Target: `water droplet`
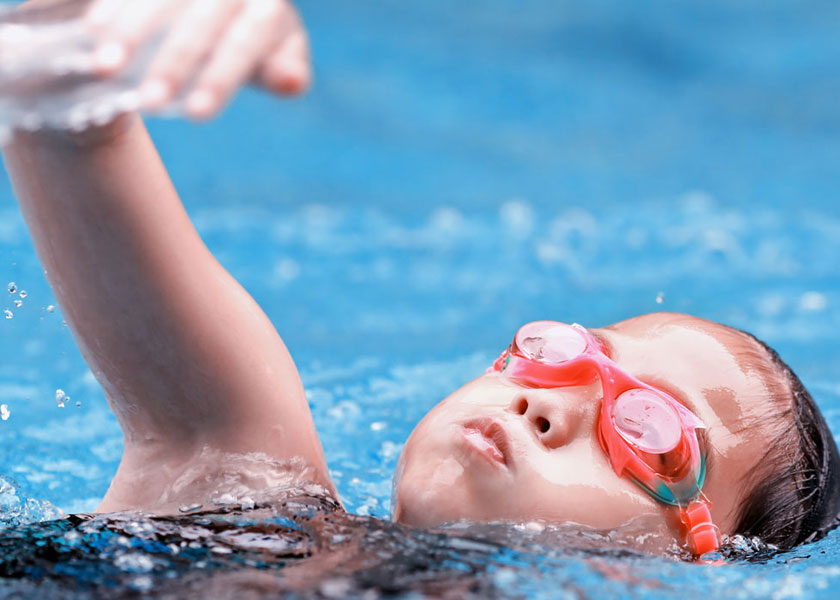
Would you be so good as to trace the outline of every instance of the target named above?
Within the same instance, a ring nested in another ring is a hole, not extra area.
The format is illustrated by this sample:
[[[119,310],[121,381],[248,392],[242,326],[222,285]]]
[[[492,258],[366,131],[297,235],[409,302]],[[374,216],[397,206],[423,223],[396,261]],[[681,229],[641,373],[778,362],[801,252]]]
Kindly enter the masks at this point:
[[[9,293],[13,294],[14,293],[17,291],[17,287],[15,282],[10,282],[8,285],[8,289]]]
[[[0,418],[4,421],[8,420],[10,416],[10,412],[8,406],[5,404],[0,404]]]
[[[6,319],[11,319],[13,318],[13,314],[11,310],[7,309],[5,310],[4,311],[4,315]]]
[[[657,304],[663,304],[665,297],[665,296],[664,292],[659,292],[657,295],[655,300]]]
[[[65,393],[62,389],[57,389],[55,393],[55,397],[57,404],[58,408],[63,408],[65,405],[66,400],[67,402],[67,397]]]
[[[20,307],[22,307],[23,303],[23,301],[19,299],[15,299],[13,302],[14,305],[19,308]]]
[[[21,290],[19,293],[19,295],[21,299],[25,299],[28,295],[28,292],[25,290]]]
[[[46,311],[49,313],[50,313],[54,312],[55,308],[55,306],[51,304],[46,307]]]

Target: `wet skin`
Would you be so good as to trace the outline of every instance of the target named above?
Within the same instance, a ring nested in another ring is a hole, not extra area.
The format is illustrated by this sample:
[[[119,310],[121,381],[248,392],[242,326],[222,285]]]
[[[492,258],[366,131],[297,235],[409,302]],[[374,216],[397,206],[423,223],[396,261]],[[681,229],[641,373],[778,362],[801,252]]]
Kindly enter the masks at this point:
[[[680,541],[678,510],[657,502],[628,479],[616,475],[599,445],[595,427],[602,393],[600,383],[555,389],[527,389],[497,373],[480,376],[446,398],[419,423],[406,443],[397,472],[396,520],[425,527],[459,519],[572,522],[610,530],[638,517],[667,525],[673,540]],[[738,507],[773,430],[773,424],[760,418],[767,412],[769,397],[784,395],[787,385],[771,366],[765,353],[750,337],[722,325],[682,314],[654,313],[590,331],[605,343],[608,355],[626,372],[673,395],[707,425],[708,471],[703,491],[712,503],[712,516],[723,533],[733,533]]]

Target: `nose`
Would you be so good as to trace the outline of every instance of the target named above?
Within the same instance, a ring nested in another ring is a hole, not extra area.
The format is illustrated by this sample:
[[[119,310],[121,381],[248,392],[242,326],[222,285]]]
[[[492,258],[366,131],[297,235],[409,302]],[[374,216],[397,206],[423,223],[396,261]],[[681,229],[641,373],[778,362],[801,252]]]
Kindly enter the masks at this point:
[[[579,411],[574,409],[567,400],[546,397],[542,392],[517,396],[510,407],[512,412],[521,415],[527,422],[543,445],[550,449],[555,449],[567,444],[572,438],[580,423],[582,416]]]

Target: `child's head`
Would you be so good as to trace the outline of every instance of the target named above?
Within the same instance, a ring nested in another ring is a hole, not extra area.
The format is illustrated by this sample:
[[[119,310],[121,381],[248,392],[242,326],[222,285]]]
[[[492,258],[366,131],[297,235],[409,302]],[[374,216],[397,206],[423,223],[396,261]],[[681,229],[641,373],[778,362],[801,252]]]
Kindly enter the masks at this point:
[[[615,363],[638,379],[672,395],[708,427],[703,434],[707,455],[707,471],[702,493],[712,502],[712,517],[723,533],[754,535],[783,547],[793,546],[832,526],[840,506],[840,460],[832,437],[818,410],[798,379],[773,351],[750,335],[719,324],[686,315],[661,313],[640,316],[593,332]],[[543,389],[526,387],[495,372],[475,379],[449,396],[424,418],[407,441],[399,466],[395,509],[396,519],[410,524],[431,525],[460,519],[573,522],[605,529],[615,528],[633,518],[644,517],[667,523],[675,538],[680,540],[678,511],[657,501],[627,478],[617,476],[599,443],[597,425],[602,390],[601,383]]]

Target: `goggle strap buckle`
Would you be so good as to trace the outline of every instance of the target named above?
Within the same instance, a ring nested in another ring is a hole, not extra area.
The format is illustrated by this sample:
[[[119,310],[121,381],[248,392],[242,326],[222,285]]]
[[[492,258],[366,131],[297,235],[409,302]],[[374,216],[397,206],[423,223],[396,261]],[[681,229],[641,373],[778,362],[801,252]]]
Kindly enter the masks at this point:
[[[680,517],[686,532],[686,538],[690,551],[697,556],[716,551],[720,548],[722,540],[719,528],[713,523],[710,511],[710,504],[701,498],[693,501],[686,506],[681,508]]]

